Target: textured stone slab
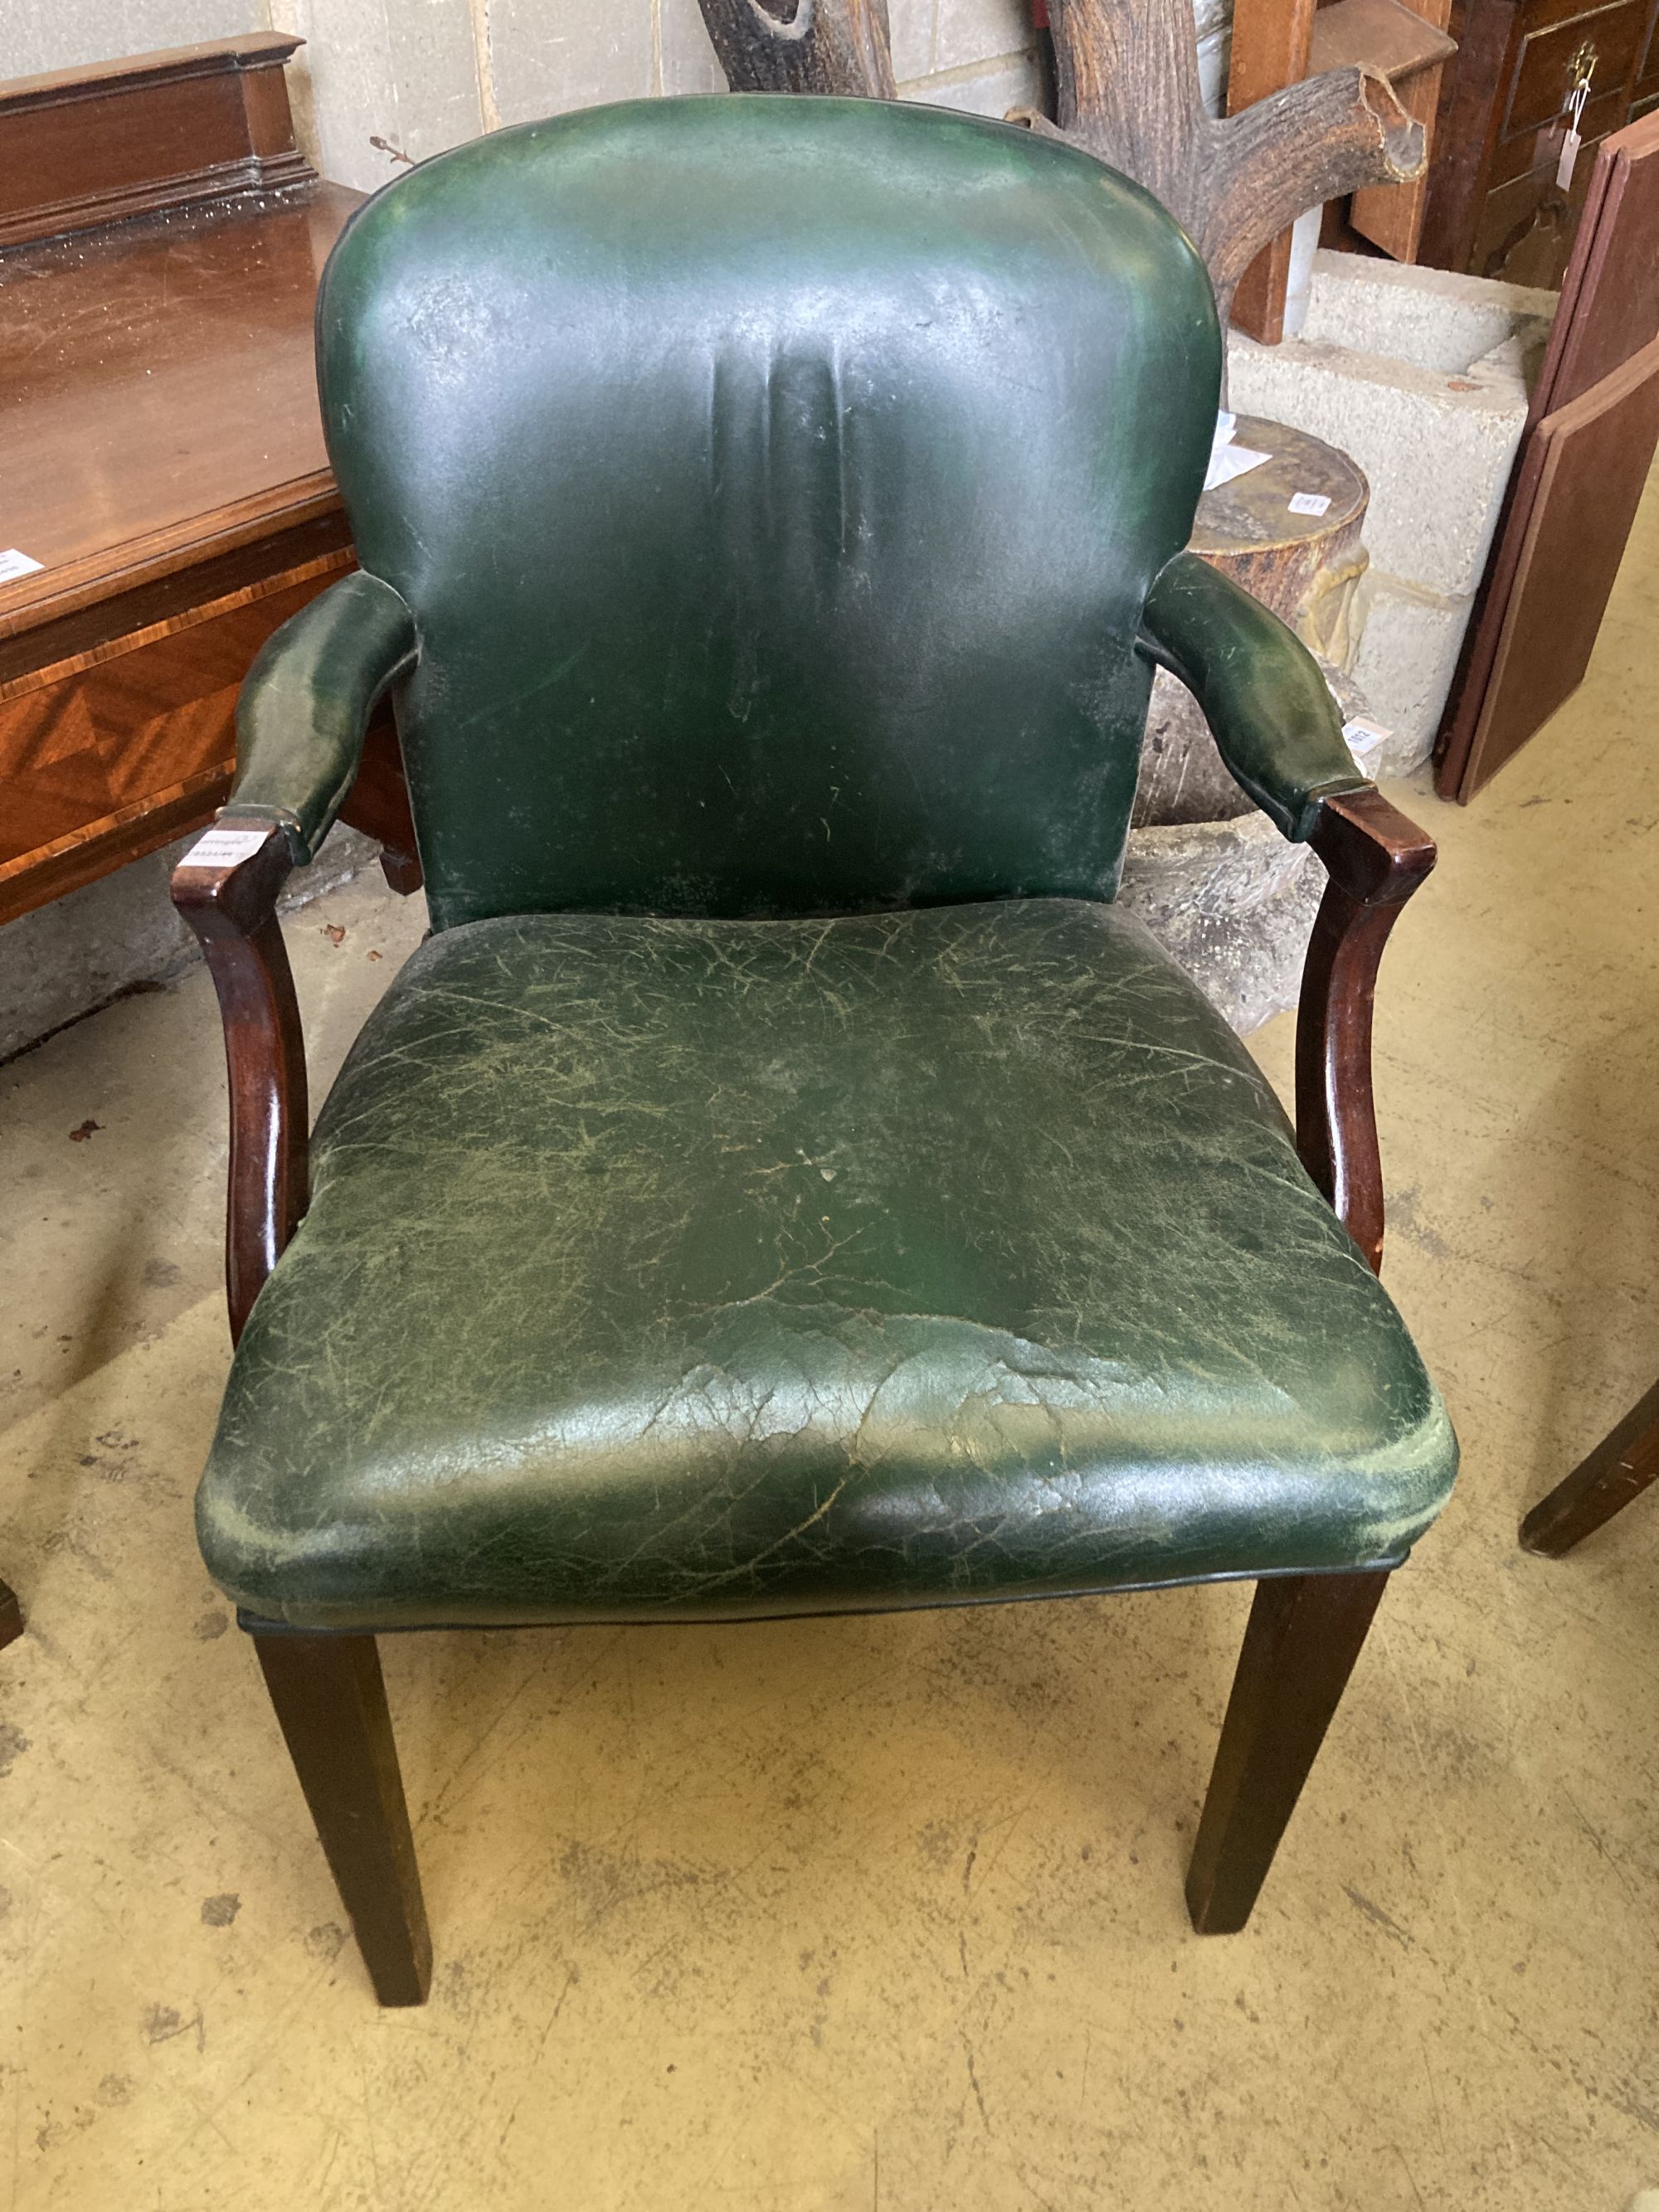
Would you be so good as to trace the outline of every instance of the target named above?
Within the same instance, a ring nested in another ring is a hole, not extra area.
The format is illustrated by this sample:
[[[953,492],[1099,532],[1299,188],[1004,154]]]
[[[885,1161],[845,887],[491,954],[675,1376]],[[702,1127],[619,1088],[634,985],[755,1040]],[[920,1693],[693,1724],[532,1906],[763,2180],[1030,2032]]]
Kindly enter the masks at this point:
[[[1481,359],[1517,337],[1541,348],[1559,295],[1485,278],[1322,250],[1314,256],[1308,319],[1303,335],[1309,341],[1389,358],[1451,376],[1477,374]],[[1513,380],[1518,370],[1503,371]]]
[[[1359,639],[1354,665],[1354,676],[1371,702],[1376,718],[1394,733],[1382,772],[1407,775],[1429,757],[1449,690],[1473,604],[1471,596],[1446,597],[1422,591],[1373,568],[1359,586]]]
[[[1371,558],[1380,568],[1444,594],[1472,591],[1484,563],[1526,411],[1525,392],[1512,387],[1496,393],[1483,383],[1302,339],[1265,348],[1234,331],[1229,345],[1231,405],[1293,422],[1350,453],[1374,488],[1365,535]]]
[[[1131,832],[1120,897],[1200,986],[1237,1033],[1245,1034],[1296,1003],[1306,945],[1324,883],[1324,871],[1308,848],[1286,842],[1263,814],[1254,810],[1231,821],[1142,827]]]
[[[1450,597],[1473,592],[1481,571],[1527,409],[1528,379],[1545,337],[1553,295],[1486,280],[1323,252],[1316,255],[1304,330],[1299,337],[1267,349],[1234,331],[1229,343],[1229,404],[1305,428],[1350,453],[1369,477],[1374,491],[1365,540],[1376,566],[1425,590]]]

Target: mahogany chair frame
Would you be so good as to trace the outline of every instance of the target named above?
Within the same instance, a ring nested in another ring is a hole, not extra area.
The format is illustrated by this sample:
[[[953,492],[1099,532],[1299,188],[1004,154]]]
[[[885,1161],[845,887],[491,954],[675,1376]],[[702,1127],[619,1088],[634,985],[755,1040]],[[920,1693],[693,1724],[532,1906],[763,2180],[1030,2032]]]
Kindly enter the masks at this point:
[[[1524,1549],[1558,1559],[1606,1523],[1659,1479],[1659,1382],[1655,1385],[1601,1442],[1527,1515],[1521,1526],[1520,1540]]]
[[[173,878],[174,901],[204,946],[222,1011],[231,1103],[226,1279],[233,1340],[307,1208],[308,1128],[301,1016],[275,906],[293,863],[283,829],[226,811],[218,826],[257,833],[259,846],[230,866],[200,866],[187,854]],[[1259,1580],[1185,1888],[1193,1925],[1200,1933],[1233,1933],[1244,1926],[1360,1650],[1389,1571],[1291,1573]],[[1371,787],[1323,799],[1310,840],[1328,872],[1304,967],[1297,1024],[1295,1113],[1300,1158],[1374,1269],[1381,1266],[1385,1210],[1370,1073],[1373,996],[1382,951],[1404,902],[1431,872],[1434,842]],[[381,2003],[420,2003],[430,1981],[431,1948],[375,1639],[371,1634],[286,1628],[245,1620],[325,1853]]]

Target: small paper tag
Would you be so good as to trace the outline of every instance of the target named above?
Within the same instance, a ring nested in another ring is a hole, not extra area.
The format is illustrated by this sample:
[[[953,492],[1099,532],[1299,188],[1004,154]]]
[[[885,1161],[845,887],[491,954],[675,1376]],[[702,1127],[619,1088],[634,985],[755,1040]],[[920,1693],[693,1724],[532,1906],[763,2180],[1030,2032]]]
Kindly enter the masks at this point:
[[[270,832],[265,830],[211,830],[206,833],[185,854],[179,865],[192,867],[219,868],[234,866],[249,858],[264,844]]]
[[[1392,731],[1365,718],[1356,717],[1343,724],[1342,736],[1358,764],[1364,767],[1369,760],[1392,735]]]
[[[1232,444],[1213,450],[1203,489],[1206,490],[1214,489],[1265,463],[1273,458],[1269,453]]]
[[[1555,181],[1558,188],[1565,192],[1570,188],[1574,173],[1577,159],[1582,145],[1582,136],[1577,129],[1570,129],[1565,134],[1558,165]]]
[[[1308,492],[1298,492],[1291,498],[1288,503],[1290,512],[1300,515],[1314,517],[1322,516],[1327,513],[1331,504],[1331,496]]]
[[[1212,447],[1218,449],[1231,442],[1235,433],[1236,416],[1231,411],[1224,409],[1218,411]]]
[[[0,583],[9,582],[42,570],[45,564],[15,549],[0,550]]]

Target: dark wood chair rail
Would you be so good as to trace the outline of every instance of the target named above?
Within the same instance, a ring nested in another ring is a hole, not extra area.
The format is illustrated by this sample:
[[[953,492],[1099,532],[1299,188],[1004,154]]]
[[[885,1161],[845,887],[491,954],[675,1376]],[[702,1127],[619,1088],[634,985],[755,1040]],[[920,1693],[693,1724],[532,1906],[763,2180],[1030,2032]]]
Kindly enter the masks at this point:
[[[1326,800],[1310,841],[1329,875],[1307,952],[1297,1017],[1296,1061],[1296,1117],[1298,1149],[1304,1165],[1375,1270],[1380,1270],[1384,1235],[1384,1200],[1372,1080],[1371,1048],[1374,993],[1382,952],[1403,904],[1432,871],[1437,855],[1433,840],[1373,789]]]

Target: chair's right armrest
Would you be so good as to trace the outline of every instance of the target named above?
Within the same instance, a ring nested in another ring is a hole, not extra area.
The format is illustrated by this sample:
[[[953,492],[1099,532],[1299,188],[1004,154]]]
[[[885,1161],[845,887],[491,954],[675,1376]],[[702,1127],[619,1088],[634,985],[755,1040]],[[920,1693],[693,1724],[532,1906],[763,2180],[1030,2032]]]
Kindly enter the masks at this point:
[[[262,821],[282,828],[295,865],[313,860],[356,778],[368,721],[379,698],[418,656],[414,617],[398,592],[377,577],[356,570],[312,600],[267,641],[244,681],[238,705],[237,769],[225,813],[244,824]]]

